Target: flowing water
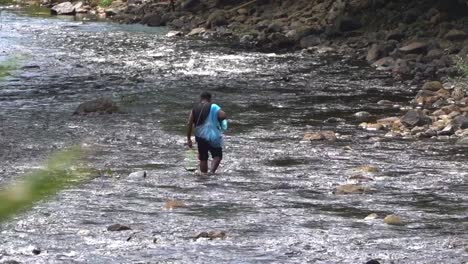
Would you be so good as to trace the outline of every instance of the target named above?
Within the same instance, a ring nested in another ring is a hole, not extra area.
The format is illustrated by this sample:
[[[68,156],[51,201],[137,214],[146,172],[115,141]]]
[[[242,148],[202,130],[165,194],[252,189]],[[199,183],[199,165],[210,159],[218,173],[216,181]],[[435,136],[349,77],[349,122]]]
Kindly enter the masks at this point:
[[[381,133],[360,131],[352,114],[366,109],[378,117],[399,114],[397,109],[387,109],[377,104],[377,100],[388,99],[404,104],[411,97],[414,87],[394,85],[384,76],[363,65],[338,56],[320,56],[303,53],[270,54],[240,50],[222,42],[165,37],[167,29],[119,25],[103,22],[85,22],[62,18],[31,17],[21,13],[3,10],[0,17],[0,59],[16,56],[20,68],[0,83],[0,182],[4,184],[39,164],[54,150],[85,141],[96,147],[90,166],[104,171],[111,170],[113,175],[105,174],[35,206],[32,210],[0,226],[0,261],[15,260],[26,263],[363,263],[375,257],[382,263],[463,263],[467,261],[468,225],[468,150],[458,147],[452,142],[385,139]],[[230,127],[225,137],[225,154],[218,176],[199,177],[184,170],[186,117],[199,92],[209,90],[229,116]],[[332,193],[337,185],[348,183],[355,167],[371,164],[380,170],[368,176],[374,180],[363,184],[376,191],[368,194],[340,195]],[[126,113],[85,117],[71,116],[78,104],[102,96],[108,96],[119,102]],[[342,139],[332,142],[302,142],[304,133],[318,130],[334,130],[342,135]],[[404,226],[385,225],[381,218],[369,221],[364,219],[369,213],[396,214],[402,217]],[[228,236],[222,240],[192,239],[198,232],[224,230]],[[163,210],[166,199],[182,200],[188,207]],[[105,228],[116,223],[127,225],[133,230],[109,233]],[[128,178],[130,172],[147,170],[147,179]],[[345,123],[323,123],[329,117],[345,118]],[[31,253],[33,246],[43,251],[37,256]]]

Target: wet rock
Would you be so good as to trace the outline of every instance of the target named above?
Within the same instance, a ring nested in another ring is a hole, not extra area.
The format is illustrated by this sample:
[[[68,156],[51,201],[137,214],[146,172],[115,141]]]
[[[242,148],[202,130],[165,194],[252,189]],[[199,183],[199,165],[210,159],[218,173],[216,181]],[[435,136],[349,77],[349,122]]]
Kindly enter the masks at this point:
[[[353,169],[353,171],[359,172],[370,173],[375,173],[379,172],[379,169],[377,167],[366,165],[362,166],[360,166]]]
[[[144,16],[141,21],[142,24],[147,25],[151,27],[155,27],[164,26],[163,19],[162,21],[162,16],[159,14],[151,14]]]
[[[336,20],[336,28],[340,31],[345,32],[354,30],[358,29],[362,26],[360,22],[357,18],[345,16],[343,17],[341,17]]]
[[[356,113],[355,112],[354,117],[355,117],[357,121],[364,121],[368,120],[371,116],[372,115],[368,112],[364,111],[361,111]]]
[[[106,17],[110,17],[115,16],[118,14],[118,10],[117,9],[109,8],[110,9],[105,9],[104,12],[106,16]]]
[[[383,129],[386,127],[382,124],[378,123],[364,123],[366,122],[359,124],[359,127],[363,127],[361,128],[371,131],[378,131]]]
[[[396,215],[387,215],[384,219],[384,223],[390,225],[402,225],[402,222],[400,217]]]
[[[131,228],[127,226],[119,224],[114,224],[112,225],[111,225],[107,227],[107,231],[111,231],[113,232],[120,231],[131,230]]]
[[[26,65],[21,67],[22,70],[33,69],[40,69],[40,66],[36,65]]]
[[[345,119],[336,117],[330,117],[323,121],[323,123],[342,123],[346,121]]]
[[[374,43],[368,51],[366,56],[366,60],[369,62],[374,62],[379,59],[382,53],[382,50],[380,46]]]
[[[313,47],[318,45],[322,42],[320,37],[315,35],[308,35],[310,36],[303,37],[300,41],[300,47],[302,48],[306,48]]]
[[[379,119],[378,118],[377,123],[382,124],[385,126],[389,127],[390,126],[395,122],[400,120],[400,118],[398,117],[389,117],[385,118]]]
[[[116,113],[120,111],[117,105],[109,98],[99,98],[97,99],[88,101],[81,104],[78,107],[73,114],[76,115],[85,115],[93,113],[104,114]]]
[[[41,249],[37,248],[34,248],[32,251],[33,254],[35,255],[39,255],[41,253]]]
[[[456,143],[457,145],[468,146],[468,137],[463,137],[465,138],[460,138]]]
[[[304,135],[303,140],[317,141],[320,140],[336,140],[336,134],[332,131],[320,131],[318,132],[309,132]]]
[[[380,262],[374,259],[368,261],[364,264],[380,264]]]
[[[145,171],[137,171],[139,172],[134,172],[129,174],[127,178],[130,179],[143,179],[147,177],[147,172]]]
[[[404,53],[409,54],[423,54],[427,52],[428,44],[424,42],[413,42],[409,44],[400,48],[399,50]]]
[[[439,136],[452,135],[455,131],[454,127],[452,127],[454,126],[450,124],[448,125],[436,134]]]
[[[70,2],[63,2],[52,7],[51,10],[51,14],[54,15],[74,15],[75,13],[75,6]]]
[[[201,27],[197,28],[195,28],[190,31],[187,35],[188,36],[193,36],[200,35],[206,32],[206,29]]]
[[[337,186],[335,190],[335,194],[360,194],[368,192],[370,192],[370,188],[361,185],[353,184],[345,184],[343,185]]]
[[[195,240],[202,238],[206,238],[211,240],[218,239],[223,239],[226,237],[226,233],[222,231],[210,231],[208,232],[202,232],[198,234],[195,236]]]
[[[405,125],[411,127],[418,126],[422,126],[431,123],[431,119],[422,112],[423,111],[417,110],[410,110],[401,118],[401,122]]]
[[[453,29],[448,32],[448,33],[445,34],[444,38],[451,41],[456,41],[463,40],[467,38],[467,34],[463,31],[455,29]]]
[[[387,40],[392,40],[401,41],[404,37],[405,39],[405,35],[402,31],[398,30],[395,30],[390,32],[389,32],[386,37]]]
[[[21,264],[21,263],[15,260],[8,260],[1,262],[1,264]]]
[[[437,91],[444,88],[441,82],[437,81],[430,81],[425,83],[424,84],[422,88],[424,90],[433,91]]]
[[[186,205],[183,201],[177,200],[167,200],[165,203],[164,208],[167,210],[172,210],[178,208],[182,208],[186,207]]]
[[[378,60],[372,64],[375,67],[379,70],[389,70],[393,69],[393,68],[395,64],[395,60],[391,57],[385,57]]]
[[[363,219],[365,220],[373,220],[378,218],[378,214],[374,213],[372,213],[370,214]]]
[[[172,37],[179,36],[183,36],[183,32],[179,31],[169,31],[166,35],[166,37]]]

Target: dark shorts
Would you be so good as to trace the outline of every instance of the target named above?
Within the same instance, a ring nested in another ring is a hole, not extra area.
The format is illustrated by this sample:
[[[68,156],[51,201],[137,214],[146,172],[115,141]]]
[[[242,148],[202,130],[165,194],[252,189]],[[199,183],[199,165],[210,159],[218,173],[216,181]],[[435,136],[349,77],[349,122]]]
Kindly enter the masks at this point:
[[[215,148],[210,145],[209,142],[204,139],[199,137],[195,137],[198,146],[199,160],[204,161],[208,160],[208,152],[210,152],[212,157],[213,158],[218,157],[222,160],[222,148]]]

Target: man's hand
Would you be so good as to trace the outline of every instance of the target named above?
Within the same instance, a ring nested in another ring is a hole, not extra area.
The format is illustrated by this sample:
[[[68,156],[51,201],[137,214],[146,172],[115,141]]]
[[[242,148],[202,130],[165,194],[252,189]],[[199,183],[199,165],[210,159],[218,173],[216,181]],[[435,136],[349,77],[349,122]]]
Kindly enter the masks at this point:
[[[192,148],[193,147],[193,143],[191,139],[187,139],[187,144],[189,148]]]

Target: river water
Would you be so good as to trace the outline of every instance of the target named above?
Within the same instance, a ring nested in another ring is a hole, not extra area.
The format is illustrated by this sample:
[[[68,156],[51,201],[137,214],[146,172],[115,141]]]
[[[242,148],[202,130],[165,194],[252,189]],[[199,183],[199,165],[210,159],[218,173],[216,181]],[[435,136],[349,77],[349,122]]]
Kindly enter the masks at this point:
[[[240,50],[222,42],[166,37],[167,29],[117,25],[111,23],[28,16],[20,12],[2,10],[0,17],[0,59],[15,56],[21,67],[0,83],[0,183],[4,183],[35,167],[54,150],[84,142],[92,143],[96,148],[89,165],[96,169],[112,171],[112,175],[105,175],[63,192],[49,201],[38,204],[31,210],[0,226],[0,261],[15,260],[26,263],[363,263],[373,258],[383,263],[463,263],[467,261],[468,225],[468,150],[458,147],[454,143],[431,140],[418,141],[384,138],[382,133],[362,131],[352,113],[365,110],[379,117],[398,114],[399,109],[388,109],[376,104],[379,99],[390,99],[405,105],[415,88],[393,84],[388,78],[360,63],[337,56],[321,56],[298,52],[278,54]],[[184,170],[184,134],[187,115],[198,94],[207,89],[229,116],[230,128],[226,135],[225,158],[217,176],[199,177]],[[80,102],[107,95],[118,102],[126,113],[78,118],[71,115]],[[376,191],[367,194],[339,195],[332,193],[337,185],[348,183],[354,168],[365,165],[376,166],[380,172],[367,175],[373,180],[363,184]],[[333,142],[302,142],[304,133],[318,130],[333,130],[344,136]],[[224,240],[192,239],[198,232],[222,230],[228,235]],[[388,226],[381,219],[388,214],[398,214],[405,223],[401,226]],[[162,209],[167,199],[182,200],[188,206],[171,210]],[[127,225],[133,230],[109,233],[105,228],[116,223]],[[147,170],[147,179],[134,179],[127,177],[130,172]],[[345,118],[343,123],[323,123],[329,117]],[[371,212],[382,217],[375,220],[363,220]],[[35,255],[30,251],[35,247],[41,248],[41,254]]]

